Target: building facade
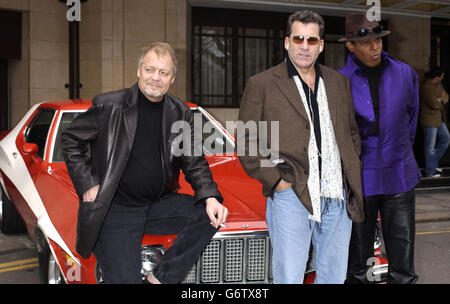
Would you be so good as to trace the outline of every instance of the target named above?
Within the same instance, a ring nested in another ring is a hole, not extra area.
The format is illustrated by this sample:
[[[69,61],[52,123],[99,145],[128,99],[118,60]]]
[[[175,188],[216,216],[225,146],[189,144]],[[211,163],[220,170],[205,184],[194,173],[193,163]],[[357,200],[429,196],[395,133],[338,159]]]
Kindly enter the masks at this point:
[[[344,15],[353,12],[366,12],[379,6],[382,24],[392,32],[385,40],[386,50],[396,58],[411,65],[421,77],[433,60],[449,70],[448,51],[450,20],[450,3],[446,0],[421,1],[413,0],[317,0],[313,1],[299,0],[89,0],[81,1],[79,15],[79,58],[80,98],[90,98],[100,93],[130,86],[136,82],[137,58],[141,47],[155,41],[167,41],[175,48],[179,63],[175,82],[169,92],[185,100],[195,102],[205,107],[223,122],[237,118],[241,95],[247,79],[254,74],[282,61],[284,57],[283,45],[287,16],[296,10],[311,9],[324,16],[326,23],[325,51],[320,58],[321,62],[338,70],[345,63],[346,53],[344,45],[336,40],[344,34]],[[79,0],[0,0],[0,14],[13,15],[6,25],[1,24],[1,48],[12,52],[3,55],[0,50],[0,102],[2,129],[13,126],[33,104],[48,100],[68,99],[70,47],[68,12]]]

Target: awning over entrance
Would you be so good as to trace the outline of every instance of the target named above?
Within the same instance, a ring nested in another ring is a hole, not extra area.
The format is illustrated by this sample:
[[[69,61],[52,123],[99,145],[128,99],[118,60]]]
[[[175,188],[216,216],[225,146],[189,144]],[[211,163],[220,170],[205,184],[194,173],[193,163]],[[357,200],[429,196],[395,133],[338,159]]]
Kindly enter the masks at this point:
[[[381,9],[382,14],[412,16],[423,17],[450,18],[450,2],[446,0],[353,0],[261,0],[189,0],[189,3],[193,6],[232,8],[259,10],[286,11],[291,11],[306,8],[316,9],[320,14],[345,15],[351,12],[364,12],[375,5],[379,5]]]

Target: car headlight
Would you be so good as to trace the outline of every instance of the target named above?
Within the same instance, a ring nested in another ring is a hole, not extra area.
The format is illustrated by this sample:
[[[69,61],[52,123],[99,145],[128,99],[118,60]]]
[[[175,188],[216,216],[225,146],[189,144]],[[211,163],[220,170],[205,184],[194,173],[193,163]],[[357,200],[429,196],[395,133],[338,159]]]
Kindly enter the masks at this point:
[[[165,252],[165,247],[161,245],[149,245],[147,246],[142,246],[141,257],[142,262],[142,266],[141,273],[145,276],[149,274],[160,260],[164,254]]]

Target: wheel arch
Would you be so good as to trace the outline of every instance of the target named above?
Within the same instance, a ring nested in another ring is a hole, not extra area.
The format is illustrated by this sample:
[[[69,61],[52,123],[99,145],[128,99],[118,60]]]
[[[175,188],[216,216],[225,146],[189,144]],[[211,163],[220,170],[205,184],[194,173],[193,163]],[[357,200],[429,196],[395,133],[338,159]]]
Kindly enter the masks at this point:
[[[43,282],[42,276],[44,272],[48,277],[48,269],[42,269],[42,267],[48,267],[49,255],[53,256],[53,258],[56,262],[64,280],[67,285],[67,279],[66,274],[61,266],[60,261],[56,255],[54,249],[51,244],[49,239],[46,235],[43,229],[39,225],[35,225],[34,232],[35,242],[37,249],[39,257],[39,272],[41,280]],[[56,246],[59,246],[56,242]]]

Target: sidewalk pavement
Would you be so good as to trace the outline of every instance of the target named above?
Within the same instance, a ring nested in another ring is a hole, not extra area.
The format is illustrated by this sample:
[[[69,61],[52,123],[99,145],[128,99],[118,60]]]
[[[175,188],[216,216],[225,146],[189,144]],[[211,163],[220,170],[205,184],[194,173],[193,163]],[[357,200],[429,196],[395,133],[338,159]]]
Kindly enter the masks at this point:
[[[450,221],[450,189],[442,190],[437,189],[424,191],[416,188],[416,223],[426,222],[441,221]]]

